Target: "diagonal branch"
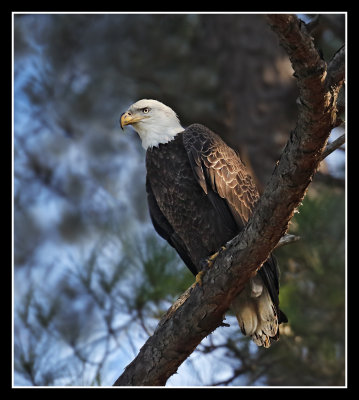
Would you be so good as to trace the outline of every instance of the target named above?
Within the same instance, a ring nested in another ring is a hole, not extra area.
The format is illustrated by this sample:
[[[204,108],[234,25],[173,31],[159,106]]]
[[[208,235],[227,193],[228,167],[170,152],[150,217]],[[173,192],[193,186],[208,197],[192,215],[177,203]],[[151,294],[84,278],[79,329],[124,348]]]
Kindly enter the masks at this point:
[[[281,44],[286,50],[291,60],[300,92],[299,114],[296,127],[291,133],[289,140],[266,188],[244,230],[236,237],[230,241],[227,248],[217,258],[212,268],[206,271],[202,280],[202,285],[192,285],[175,303],[162,318],[154,333],[146,342],[135,359],[128,365],[123,373],[115,382],[114,386],[157,386],[164,385],[169,377],[176,372],[181,363],[192,353],[201,340],[221,325],[225,314],[235,296],[241,291],[248,280],[265,261],[286,231],[296,208],[302,200],[318,166],[329,135],[336,118],[335,106],[340,85],[329,91],[326,85],[326,64],[320,57],[304,25],[294,15],[268,15],[269,23],[278,36]]]

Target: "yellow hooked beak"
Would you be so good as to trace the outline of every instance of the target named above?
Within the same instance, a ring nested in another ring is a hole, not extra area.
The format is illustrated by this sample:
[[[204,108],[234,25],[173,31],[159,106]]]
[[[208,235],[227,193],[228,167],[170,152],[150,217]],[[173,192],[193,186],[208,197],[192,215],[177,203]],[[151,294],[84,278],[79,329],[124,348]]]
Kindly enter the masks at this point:
[[[120,122],[120,124],[123,131],[124,126],[127,125],[133,124],[143,119],[144,117],[134,114],[130,113],[132,112],[127,111],[121,115]]]

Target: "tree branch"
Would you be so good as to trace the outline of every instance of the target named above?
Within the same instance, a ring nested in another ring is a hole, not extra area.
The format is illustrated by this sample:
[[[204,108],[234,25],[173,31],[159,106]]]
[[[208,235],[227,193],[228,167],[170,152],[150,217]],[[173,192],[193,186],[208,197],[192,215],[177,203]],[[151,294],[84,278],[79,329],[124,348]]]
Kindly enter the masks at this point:
[[[286,50],[292,63],[300,93],[299,115],[296,127],[291,133],[289,140],[275,169],[244,230],[228,244],[227,249],[220,253],[212,267],[204,274],[201,285],[192,285],[173,305],[162,318],[154,333],[146,342],[135,359],[128,365],[123,373],[115,382],[114,386],[164,386],[169,377],[176,372],[181,363],[192,353],[201,340],[221,325],[226,311],[235,297],[266,260],[286,231],[296,208],[302,200],[318,166],[329,135],[336,118],[335,106],[340,85],[330,91],[326,85],[326,64],[320,57],[302,23],[294,15],[268,15],[269,23],[278,36],[281,44]]]
[[[325,159],[328,156],[334,151],[338,148],[345,143],[345,134],[342,135],[331,143],[327,145],[326,149],[323,152],[321,156],[321,161]]]

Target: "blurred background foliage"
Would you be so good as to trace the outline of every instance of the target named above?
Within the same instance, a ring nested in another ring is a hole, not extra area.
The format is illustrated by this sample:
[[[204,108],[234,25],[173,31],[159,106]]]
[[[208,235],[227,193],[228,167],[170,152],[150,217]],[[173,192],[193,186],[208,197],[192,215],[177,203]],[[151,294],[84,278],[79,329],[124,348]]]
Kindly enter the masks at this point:
[[[295,123],[297,90],[290,63],[261,14],[15,14],[14,20],[14,385],[34,385],[111,385],[139,350],[165,310],[193,282],[193,278],[176,254],[154,231],[149,220],[146,203],[144,153],[139,140],[131,129],[121,132],[118,117],[130,104],[141,98],[155,98],[172,107],[185,125],[199,121],[217,132],[239,152],[252,172],[260,189],[264,187]],[[168,386],[229,385],[345,385],[345,175],[344,152],[338,149],[321,167],[291,224],[290,231],[301,236],[301,241],[276,251],[281,267],[281,307],[289,317],[289,323],[282,327],[281,340],[269,349],[258,348],[240,333],[234,317],[228,314],[227,321],[231,326],[218,329],[206,339],[168,382]],[[320,15],[312,34],[327,61],[345,41],[345,17],[339,14]],[[301,15],[308,22],[314,17]]]

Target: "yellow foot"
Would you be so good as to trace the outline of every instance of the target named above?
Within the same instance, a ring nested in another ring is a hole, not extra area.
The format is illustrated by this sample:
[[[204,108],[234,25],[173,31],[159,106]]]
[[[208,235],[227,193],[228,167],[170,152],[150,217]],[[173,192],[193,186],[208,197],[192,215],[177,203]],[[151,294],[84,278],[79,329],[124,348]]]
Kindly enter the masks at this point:
[[[204,259],[200,262],[200,266],[202,267],[201,271],[196,275],[195,283],[197,284],[198,282],[199,286],[202,286],[202,278],[205,272],[204,268],[211,268],[219,254],[220,254],[220,252],[226,249],[223,245],[220,250],[215,253]]]
[[[224,246],[222,246],[219,251],[216,252],[201,261],[201,265],[202,269],[207,268],[211,268],[214,263],[216,259],[220,253],[222,251],[226,249],[226,247]]]
[[[203,269],[202,271],[201,271],[196,275],[195,280],[195,284],[199,284],[197,285],[202,286],[202,278],[205,272]]]

